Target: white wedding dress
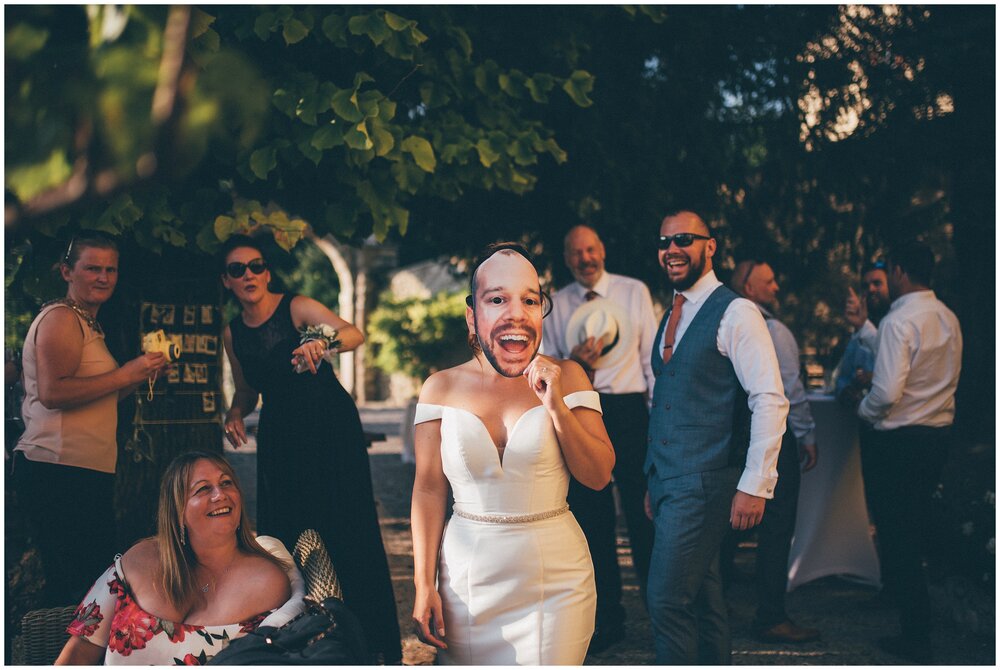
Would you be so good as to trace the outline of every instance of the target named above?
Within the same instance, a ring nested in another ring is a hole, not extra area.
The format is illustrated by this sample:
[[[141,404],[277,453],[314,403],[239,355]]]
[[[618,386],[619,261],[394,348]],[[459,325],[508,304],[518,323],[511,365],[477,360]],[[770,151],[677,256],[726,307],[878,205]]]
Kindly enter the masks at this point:
[[[550,417],[542,405],[524,412],[510,431],[502,462],[491,436],[479,417],[462,408],[420,403],[416,409],[415,424],[440,419],[442,463],[455,499],[454,513],[445,530],[441,548],[438,585],[443,602],[447,649],[438,651],[439,664],[482,665],[582,665],[594,629],[596,601],[593,566],[586,539],[572,513],[564,512],[570,475],[562,455]],[[600,412],[599,395],[592,390],[565,395],[567,407],[588,407]]]

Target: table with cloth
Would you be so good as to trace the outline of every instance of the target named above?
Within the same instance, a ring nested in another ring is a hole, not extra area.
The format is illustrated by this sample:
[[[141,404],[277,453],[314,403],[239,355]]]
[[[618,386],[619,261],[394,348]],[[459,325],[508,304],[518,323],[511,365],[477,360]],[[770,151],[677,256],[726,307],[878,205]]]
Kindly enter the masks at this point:
[[[808,396],[816,427],[816,439],[819,455],[817,466],[802,474],[795,531],[789,558],[788,591],[813,580],[830,575],[838,575],[857,582],[877,587],[881,585],[878,559],[870,531],[863,484],[858,433],[858,418],[838,403],[833,395],[815,392]]]

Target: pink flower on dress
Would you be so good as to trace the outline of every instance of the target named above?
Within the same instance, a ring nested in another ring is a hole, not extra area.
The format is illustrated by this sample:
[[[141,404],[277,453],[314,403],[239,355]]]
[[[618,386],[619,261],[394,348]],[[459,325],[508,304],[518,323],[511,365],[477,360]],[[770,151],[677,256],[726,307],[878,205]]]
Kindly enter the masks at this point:
[[[139,608],[131,598],[126,595],[124,599],[120,600],[111,624],[112,631],[108,645],[110,650],[125,656],[129,656],[133,650],[145,649],[146,644],[161,628],[160,620]]]
[[[197,656],[190,653],[186,654],[183,659],[176,663],[177,665],[196,666],[206,665],[207,661],[206,653],[203,651]],[[179,660],[176,658],[175,662]]]
[[[271,612],[264,612],[250,618],[240,623],[241,627],[239,631],[240,634],[244,634],[253,632],[258,628],[260,624]]]
[[[71,635],[85,637],[89,637],[93,635],[100,623],[104,618],[96,601],[86,604],[81,604],[77,609],[72,621],[66,630]]]
[[[172,643],[179,643],[184,641],[186,633],[201,631],[205,627],[198,625],[190,625],[179,623],[175,623],[160,619],[160,629],[165,632]]]

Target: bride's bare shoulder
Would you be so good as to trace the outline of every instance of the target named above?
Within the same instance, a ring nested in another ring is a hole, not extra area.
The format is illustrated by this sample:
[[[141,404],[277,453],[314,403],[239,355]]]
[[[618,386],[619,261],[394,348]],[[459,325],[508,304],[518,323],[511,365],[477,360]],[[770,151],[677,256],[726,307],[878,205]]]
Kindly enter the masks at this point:
[[[418,402],[433,404],[448,404],[449,399],[459,396],[474,382],[479,371],[473,360],[457,366],[434,373],[423,383]]]

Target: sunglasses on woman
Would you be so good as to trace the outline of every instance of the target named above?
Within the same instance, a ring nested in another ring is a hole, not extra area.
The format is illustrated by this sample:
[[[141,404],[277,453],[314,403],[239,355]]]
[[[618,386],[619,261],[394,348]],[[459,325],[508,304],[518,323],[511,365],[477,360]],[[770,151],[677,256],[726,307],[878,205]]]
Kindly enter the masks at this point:
[[[670,236],[660,236],[658,242],[658,250],[667,250],[673,242],[678,247],[683,248],[691,246],[696,239],[701,240],[708,240],[712,237],[691,233],[681,233]]]
[[[266,262],[261,259],[256,259],[248,263],[236,262],[229,263],[226,267],[227,274],[232,278],[237,279],[243,277],[248,268],[254,275],[260,275],[268,269]]]

